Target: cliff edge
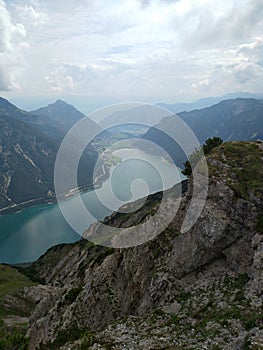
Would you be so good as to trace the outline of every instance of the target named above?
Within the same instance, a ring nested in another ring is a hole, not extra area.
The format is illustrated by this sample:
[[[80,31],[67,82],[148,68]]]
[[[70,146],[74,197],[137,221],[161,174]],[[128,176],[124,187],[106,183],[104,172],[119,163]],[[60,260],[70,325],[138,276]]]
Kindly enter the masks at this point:
[[[181,234],[180,227],[191,198],[192,179],[189,179],[188,189],[184,194],[177,213],[170,225],[157,237],[142,245],[126,249],[112,249],[91,244],[84,239],[74,244],[60,245],[52,248],[30,267],[30,271],[42,281],[41,285],[25,288],[26,295],[34,300],[36,305],[31,316],[28,334],[30,338],[30,349],[183,349],[263,349],[262,303],[263,275],[263,148],[262,142],[228,142],[213,150],[207,158],[209,173],[209,185],[206,203],[197,223],[187,232]],[[149,197],[144,206],[133,215],[116,213],[105,219],[105,223],[120,227],[147,219],[147,215],[153,215],[160,200],[160,193]],[[170,206],[177,200],[177,188],[170,190]]]

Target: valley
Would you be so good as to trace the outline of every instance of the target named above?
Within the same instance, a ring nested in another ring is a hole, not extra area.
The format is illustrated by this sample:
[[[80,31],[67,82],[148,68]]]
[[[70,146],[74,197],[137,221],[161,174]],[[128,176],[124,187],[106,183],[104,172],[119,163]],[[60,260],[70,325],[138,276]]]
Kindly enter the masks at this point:
[[[111,187],[117,197],[126,202],[130,201],[131,195],[131,186],[133,179],[140,177],[147,181],[150,193],[163,189],[163,185],[160,178],[147,162],[158,168],[165,180],[164,185],[166,189],[181,180],[178,176],[178,169],[172,164],[163,163],[160,157],[152,156],[142,151],[137,151],[125,149],[112,159],[111,153],[107,165],[106,175],[102,185],[97,185],[95,180],[95,190],[83,191],[81,197],[87,207],[87,210],[93,214],[94,218],[90,217],[82,218],[78,216],[78,210],[74,196],[77,193],[71,192],[63,204],[72,215],[77,217],[79,221],[79,228],[80,232],[84,232],[94,221],[102,219],[118,209],[118,202],[111,197]],[[0,262],[11,263],[21,263],[33,261],[46,251],[47,249],[56,244],[76,241],[81,238],[67,223],[62,214],[57,203],[52,203],[48,204],[41,204],[29,207],[16,214],[7,214],[0,217]],[[121,166],[120,160],[130,156],[133,151],[133,158],[143,158],[144,162],[138,160],[132,162],[128,162],[125,167],[117,168],[118,164]],[[110,208],[106,208],[99,200],[102,196],[107,198],[110,204]],[[139,186],[136,192],[137,198],[143,195]],[[100,184],[102,179],[97,179],[97,184]]]
[[[54,1],[50,0],[0,0],[0,350],[263,350],[263,0],[258,0],[109,0]]]
[[[262,343],[262,262],[260,258],[262,254],[262,159],[263,155],[260,142],[228,142],[212,150],[207,159],[209,170],[209,181],[208,198],[200,220],[187,232],[179,232],[191,196],[192,178],[184,189],[179,211],[164,232],[154,239],[142,245],[126,249],[114,249],[92,244],[84,239],[72,244],[62,244],[51,248],[30,266],[20,267],[19,271],[37,283],[21,290],[23,297],[35,305],[29,319],[29,349],[119,349],[127,347],[132,349],[171,348],[187,349],[206,347],[231,350],[240,347],[261,349]],[[104,223],[127,230],[130,226],[146,220],[145,213],[153,212],[161,199],[161,193],[150,195],[141,210],[128,214],[117,212],[104,219]],[[178,196],[178,185],[167,191],[170,200],[165,209],[173,210]]]
[[[210,108],[180,113],[182,118],[196,133],[200,141],[213,135],[222,135],[226,142],[208,150],[206,157],[209,179],[207,200],[197,222],[186,232],[181,229],[189,207],[194,186],[193,173],[187,179],[181,174],[181,170],[161,153],[141,146],[141,140],[150,140],[164,148],[175,162],[183,167],[185,156],[174,144],[157,130],[127,125],[122,130],[118,127],[101,132],[85,152],[80,169],[82,176],[79,188],[69,189],[57,204],[54,195],[52,171],[59,141],[80,115],[73,109],[73,121],[66,125],[56,117],[52,122],[42,120],[53,117],[50,111],[63,108],[65,114],[69,107],[62,100],[40,111],[36,117],[27,115],[5,101],[1,115],[1,138],[3,204],[0,222],[0,304],[0,345],[5,349],[49,350],[54,349],[157,349],[168,348],[189,349],[202,347],[231,350],[239,347],[254,350],[253,345],[260,347],[263,343],[262,322],[262,208],[262,161],[263,157],[261,136],[262,102],[254,99],[226,100]],[[116,242],[131,238],[139,232],[149,238],[136,246],[112,249]],[[174,212],[177,208],[178,212],[159,235],[154,236],[157,221],[151,221],[158,211],[160,222],[166,222],[166,215]],[[173,115],[160,120],[160,129],[165,131],[177,127],[173,122]],[[81,215],[76,199],[79,194],[87,209],[87,215]],[[67,212],[77,225],[72,228],[61,212]],[[204,167],[197,165],[194,174],[202,174]],[[243,122],[243,129],[236,125],[235,118]],[[43,158],[49,168],[49,174],[41,162]],[[87,178],[87,165],[92,166],[92,171]],[[56,137],[52,140],[48,137],[49,131]],[[33,174],[30,179],[20,174]],[[249,141],[237,141],[240,137]]]

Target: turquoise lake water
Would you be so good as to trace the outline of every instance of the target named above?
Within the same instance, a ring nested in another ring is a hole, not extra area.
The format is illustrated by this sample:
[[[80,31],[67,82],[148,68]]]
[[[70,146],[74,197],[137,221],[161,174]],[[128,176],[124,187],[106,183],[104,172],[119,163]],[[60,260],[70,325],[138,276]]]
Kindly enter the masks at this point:
[[[80,229],[84,232],[93,221],[100,220],[110,214],[119,207],[119,201],[128,202],[145,196],[149,193],[154,193],[163,189],[169,188],[182,179],[179,169],[174,165],[157,156],[150,155],[142,151],[134,149],[124,149],[113,152],[122,159],[122,162],[111,169],[111,178],[105,181],[100,189],[80,194],[82,199],[89,211],[95,218],[87,223],[87,218],[78,217],[78,212],[74,204],[74,197],[64,201],[62,205],[66,206],[71,215],[77,218]],[[11,263],[18,263],[34,261],[49,248],[54,245],[60,243],[67,243],[77,241],[80,237],[68,224],[61,213],[58,204],[44,204],[27,208],[18,213],[0,216],[0,262]],[[109,208],[101,203],[98,197],[103,199]],[[110,187],[117,198],[117,199],[112,198]]]

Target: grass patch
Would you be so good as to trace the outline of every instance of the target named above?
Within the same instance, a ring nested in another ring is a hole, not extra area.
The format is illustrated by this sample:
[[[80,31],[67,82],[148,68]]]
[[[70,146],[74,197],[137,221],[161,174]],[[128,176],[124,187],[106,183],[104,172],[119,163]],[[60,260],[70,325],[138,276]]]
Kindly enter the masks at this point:
[[[27,277],[18,272],[16,269],[11,267],[7,265],[1,264],[0,267],[0,301],[8,294],[19,290],[25,287],[28,287],[34,285],[34,282],[33,282]]]
[[[28,348],[29,342],[29,338],[24,335],[26,334],[21,334],[21,330],[19,328],[15,328],[10,331],[4,326],[0,326],[0,350],[27,350]]]
[[[5,324],[2,317],[15,316],[28,316],[33,306],[32,302],[24,297],[19,291],[23,288],[31,286],[35,284],[29,278],[22,274],[14,268],[4,264],[0,264],[0,350],[24,350],[28,349],[28,344],[29,340],[26,336],[27,324],[25,323],[10,327]],[[7,295],[11,295],[17,300],[14,305],[10,304],[6,305],[5,298]]]
[[[248,200],[250,192],[259,197],[262,193],[263,185],[263,169],[262,162],[263,152],[256,143],[236,141],[237,142],[228,142],[220,146],[219,151],[212,153],[212,159],[216,159],[230,167],[224,170],[228,173],[229,181],[229,185],[237,195]],[[216,171],[215,168],[210,166],[209,170],[215,175],[221,176],[221,171]]]
[[[53,342],[49,342],[46,344],[41,344],[39,348],[41,350],[56,350],[68,343],[68,342],[73,343],[74,341],[81,340],[81,345],[80,343],[79,349],[84,350],[88,349],[94,344],[95,340],[95,334],[91,332],[84,330],[82,330],[77,327],[72,327],[65,330],[60,330],[57,334],[56,338]]]

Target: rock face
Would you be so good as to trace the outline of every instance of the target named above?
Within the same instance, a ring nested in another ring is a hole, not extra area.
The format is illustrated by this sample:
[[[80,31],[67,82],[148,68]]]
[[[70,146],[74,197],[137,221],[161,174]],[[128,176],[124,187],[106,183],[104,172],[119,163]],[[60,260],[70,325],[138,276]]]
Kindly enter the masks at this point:
[[[180,233],[181,224],[191,197],[191,178],[188,191],[182,198],[179,209],[174,219],[162,234],[145,244],[132,248],[114,250],[93,245],[83,240],[72,245],[62,245],[52,248],[31,267],[47,286],[43,294],[43,286],[35,287],[31,295],[38,302],[30,319],[30,349],[37,349],[42,343],[42,349],[58,348],[71,349],[80,349],[81,344],[91,349],[150,349],[173,348],[191,349],[196,348],[223,349],[248,349],[254,344],[262,345],[262,300],[263,280],[262,276],[263,246],[262,232],[263,228],[263,189],[262,174],[263,152],[256,143],[245,143],[237,142],[225,144],[213,152],[208,159],[210,179],[206,204],[198,221],[188,232]],[[104,220],[112,225],[125,227],[125,222],[131,221],[132,216],[117,213]],[[157,204],[153,194],[151,203],[153,207]],[[169,191],[173,199],[173,188]]]

